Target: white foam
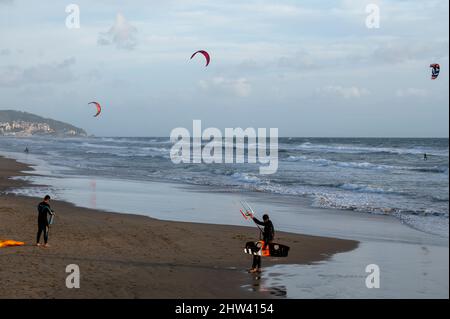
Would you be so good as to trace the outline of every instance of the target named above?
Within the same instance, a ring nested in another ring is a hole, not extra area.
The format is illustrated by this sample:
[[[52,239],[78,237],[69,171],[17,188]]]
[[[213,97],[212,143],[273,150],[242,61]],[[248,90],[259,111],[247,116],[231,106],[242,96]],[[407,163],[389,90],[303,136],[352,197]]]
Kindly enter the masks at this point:
[[[354,146],[339,144],[331,145],[315,144],[308,142],[295,146],[286,146],[286,149],[297,150],[303,150],[316,151],[327,152],[350,153],[385,153],[400,154],[421,155],[425,153],[435,156],[440,156],[449,157],[449,149],[443,150],[439,150],[432,148],[419,147],[405,148],[379,147]]]

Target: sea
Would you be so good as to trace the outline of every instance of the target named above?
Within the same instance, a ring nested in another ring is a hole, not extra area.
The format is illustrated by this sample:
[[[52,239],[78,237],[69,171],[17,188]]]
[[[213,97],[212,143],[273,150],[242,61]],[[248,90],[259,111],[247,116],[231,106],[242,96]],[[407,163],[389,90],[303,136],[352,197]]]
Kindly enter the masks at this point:
[[[294,198],[303,198],[312,207],[342,211],[351,211],[364,214],[391,215],[412,228],[426,233],[449,238],[449,138],[307,138],[287,137],[279,139],[278,170],[275,174],[265,175],[259,174],[260,163],[252,164],[205,164],[174,164],[169,157],[173,143],[166,137],[97,137],[75,138],[31,137],[0,137],[0,154],[20,154],[38,160],[51,168],[46,174],[58,177],[72,177],[85,176],[128,181],[147,182],[165,182],[190,185],[201,185],[213,190],[247,191]],[[24,148],[29,148],[29,153],[25,155]]]

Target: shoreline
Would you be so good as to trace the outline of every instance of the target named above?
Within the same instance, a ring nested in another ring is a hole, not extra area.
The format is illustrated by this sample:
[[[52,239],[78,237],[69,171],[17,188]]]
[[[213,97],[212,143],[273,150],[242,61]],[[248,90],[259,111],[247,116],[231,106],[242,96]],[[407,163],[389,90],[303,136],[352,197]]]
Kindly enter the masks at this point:
[[[255,229],[250,227],[197,223],[165,221],[144,216],[108,212],[78,207],[70,203],[56,200],[50,203],[57,213],[55,224],[51,229],[49,242],[52,246],[48,249],[33,247],[36,228],[36,208],[39,198],[2,194],[0,202],[0,217],[3,221],[0,230],[0,238],[24,241],[28,244],[24,247],[1,249],[0,254],[0,275],[3,287],[0,298],[266,298],[275,297],[270,293],[257,293],[247,291],[241,287],[254,283],[255,277],[245,272],[251,263],[251,256],[244,255],[242,251],[246,241],[257,239]],[[290,264],[305,265],[327,260],[335,254],[354,250],[358,245],[358,241],[324,237],[277,232],[277,241],[291,247],[289,258],[263,259],[263,267],[280,264]],[[0,193],[9,188],[18,188],[27,186],[26,181],[12,180],[8,177],[32,175],[32,167],[13,160],[0,157]],[[65,284],[65,267],[71,263],[79,264],[82,278],[81,289],[66,289]]]

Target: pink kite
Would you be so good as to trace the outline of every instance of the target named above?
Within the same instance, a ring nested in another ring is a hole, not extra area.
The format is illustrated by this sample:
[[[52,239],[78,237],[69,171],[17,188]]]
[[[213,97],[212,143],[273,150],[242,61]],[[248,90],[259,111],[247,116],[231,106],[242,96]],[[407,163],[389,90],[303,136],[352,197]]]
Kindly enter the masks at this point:
[[[192,59],[197,53],[201,53],[205,58],[206,59],[206,63],[205,67],[207,67],[209,65],[210,61],[210,57],[209,53],[203,50],[200,50],[192,54],[191,58],[189,59]]]
[[[96,106],[97,110],[97,113],[93,116],[95,117],[99,116],[102,110],[101,105],[99,103],[94,101],[94,102],[87,103],[89,104],[87,105],[94,104]]]

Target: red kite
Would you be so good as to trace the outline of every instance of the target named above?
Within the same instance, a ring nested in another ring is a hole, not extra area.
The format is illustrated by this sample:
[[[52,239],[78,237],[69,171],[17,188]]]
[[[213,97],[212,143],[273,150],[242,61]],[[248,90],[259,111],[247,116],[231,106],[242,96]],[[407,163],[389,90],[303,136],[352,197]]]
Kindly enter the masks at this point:
[[[191,58],[189,59],[192,59],[197,53],[201,53],[205,58],[206,59],[206,63],[205,67],[207,67],[209,65],[210,61],[210,57],[209,53],[203,50],[200,50],[192,54]]]
[[[438,77],[440,70],[440,65],[438,64],[432,64],[431,63],[430,68],[432,68],[432,72],[431,79],[434,80]]]
[[[93,116],[95,117],[99,116],[102,110],[101,105],[99,103],[94,101],[94,102],[87,103],[89,104],[87,105],[94,104],[96,106],[97,110],[97,113]]]

